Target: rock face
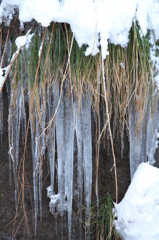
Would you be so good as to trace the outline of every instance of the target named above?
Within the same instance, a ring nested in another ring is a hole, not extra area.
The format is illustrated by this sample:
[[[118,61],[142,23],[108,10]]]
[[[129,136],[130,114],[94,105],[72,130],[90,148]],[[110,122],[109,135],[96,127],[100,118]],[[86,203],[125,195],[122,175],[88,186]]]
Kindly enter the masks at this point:
[[[3,89],[3,127],[2,146],[0,146],[0,222],[0,239],[27,239],[27,235],[31,239],[69,239],[67,223],[67,213],[62,217],[58,216],[56,219],[49,211],[49,200],[47,197],[47,193],[46,189],[50,184],[50,176],[48,172],[48,165],[47,152],[45,160],[43,160],[43,182],[42,199],[43,217],[41,222],[38,215],[37,232],[37,236],[34,235],[34,231],[33,194],[33,169],[31,149],[31,142],[30,131],[29,131],[25,161],[20,162],[19,167],[19,171],[22,172],[23,164],[24,162],[24,168],[25,172],[24,176],[20,174],[18,180],[20,184],[24,178],[28,185],[18,191],[19,201],[19,211],[16,213],[14,193],[14,181],[13,172],[11,168],[11,179],[10,177],[8,151],[9,151],[8,144],[8,110],[9,98],[7,90],[9,83],[6,83]],[[108,192],[112,195],[115,201],[115,183],[114,170],[111,171],[113,164],[113,159],[110,145],[109,150],[109,157],[108,154],[107,140],[103,140],[100,146],[98,180],[98,184],[99,198],[103,197]],[[130,183],[129,145],[128,139],[125,133],[124,144],[123,158],[121,158],[121,143],[116,137],[114,140],[114,147],[117,165],[118,195],[119,202],[123,197]],[[72,239],[84,239],[84,226],[82,227],[82,231],[79,230],[79,222],[76,213],[76,201],[73,201],[73,213],[74,211],[72,222]],[[93,168],[92,177],[93,182],[92,189],[92,201],[96,200],[95,188],[96,174],[96,157],[95,138],[92,133],[93,138],[92,143],[93,148],[92,153]],[[9,39],[19,36],[19,22],[16,17],[11,22]],[[21,137],[20,136],[19,159],[22,159],[24,149],[24,145]],[[3,44],[4,44],[8,28],[2,26],[3,40]],[[96,239],[96,234],[92,233],[91,239]],[[92,129],[96,128],[95,127],[92,122]],[[30,26],[28,22],[26,28]]]

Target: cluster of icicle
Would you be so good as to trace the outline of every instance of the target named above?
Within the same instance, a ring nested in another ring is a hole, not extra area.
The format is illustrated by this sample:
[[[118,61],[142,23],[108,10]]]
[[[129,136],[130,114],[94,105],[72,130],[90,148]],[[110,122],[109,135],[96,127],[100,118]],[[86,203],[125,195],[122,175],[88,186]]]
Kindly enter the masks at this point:
[[[145,101],[145,107],[143,115],[143,119],[138,128],[138,131],[137,128],[138,122],[141,116],[141,112],[135,111],[135,107],[134,102],[132,102],[131,107],[130,120],[129,129],[130,151],[130,166],[131,180],[140,163],[149,161],[149,164],[153,165],[156,161],[155,156],[155,152],[158,147],[158,141],[159,137],[158,133],[159,127],[159,99],[155,104],[156,98],[155,93],[153,97],[149,95]]]
[[[46,148],[47,149],[50,166],[50,173],[51,183],[47,190],[50,201],[50,210],[52,214],[63,216],[66,210],[68,214],[68,223],[69,239],[71,239],[72,205],[73,196],[77,199],[76,203],[79,210],[79,218],[82,223],[82,205],[83,197],[85,200],[85,220],[87,224],[89,221],[89,212],[91,201],[92,177],[92,147],[91,124],[91,101],[89,95],[84,95],[80,104],[72,95],[68,96],[68,84],[66,80],[62,92],[62,97],[60,97],[61,89],[59,85],[55,83],[51,87],[49,86],[46,94],[43,93],[47,90],[39,86],[39,106],[35,105],[36,100],[32,105],[32,90],[29,90],[29,83],[28,86],[28,97],[24,96],[25,89],[27,85],[27,78],[25,77],[23,83],[19,82],[15,91],[11,90],[9,114],[8,120],[9,126],[9,137],[10,147],[9,154],[11,167],[11,159],[13,162],[13,166],[15,186],[15,203],[17,207],[18,175],[19,144],[20,130],[25,141],[27,120],[26,119],[25,107],[26,101],[28,102],[30,115],[31,142],[32,148],[33,174],[34,204],[35,232],[36,234],[38,211],[38,206],[40,206],[40,217],[42,220],[42,163],[45,157]],[[74,155],[75,149],[77,152],[77,172],[76,179],[74,179]],[[55,177],[55,171],[57,171],[58,191],[56,194],[54,188],[56,180]],[[49,128],[45,131],[48,122],[50,124]],[[14,79],[12,79],[12,83],[14,86]],[[55,149],[55,141],[56,143],[57,149]],[[57,152],[55,157],[55,151]]]
[[[43,89],[40,85],[38,90],[39,96],[39,105],[32,103],[32,91],[29,86],[26,75],[14,89],[14,77],[11,81],[10,103],[8,121],[9,131],[9,143],[10,169],[13,161],[13,166],[15,186],[15,203],[17,207],[18,176],[19,152],[19,144],[20,130],[25,141],[27,120],[26,121],[25,105],[27,101],[29,106],[30,118],[31,140],[32,148],[33,172],[34,203],[35,233],[37,226],[38,208],[40,205],[40,216],[42,220],[42,163],[47,149],[50,165],[50,177],[51,181],[50,185],[47,189],[47,194],[50,199],[50,212],[56,216],[59,215],[63,216],[67,210],[68,216],[68,223],[69,239],[71,239],[72,207],[73,198],[76,199],[76,203],[78,208],[80,224],[82,221],[82,204],[84,198],[85,204],[85,223],[89,225],[89,212],[91,201],[92,177],[92,157],[91,112],[91,101],[89,95],[83,94],[82,100],[78,101],[72,94],[68,94],[69,83],[66,80],[61,93],[61,86],[54,80],[51,86]],[[134,103],[132,102],[130,116],[129,136],[130,142],[130,169],[132,178],[138,166],[142,162],[149,161],[152,165],[154,162],[154,156],[157,145],[157,139],[159,116],[159,103],[153,115],[151,113],[152,103],[146,104],[143,121],[138,134],[136,133],[135,126],[141,114],[135,111]],[[3,121],[3,99],[0,94],[0,116],[0,131],[2,137]],[[75,152],[77,152],[77,175],[74,174],[74,166]],[[58,186],[58,190],[55,192],[55,182]],[[27,86],[27,97],[24,93]],[[122,141],[122,152],[124,148],[124,144]],[[45,129],[48,123],[50,128]],[[23,74],[23,62],[21,68]],[[88,228],[86,226],[86,238]],[[55,177],[55,171],[56,173],[57,183]]]
[[[72,200],[75,193],[77,194],[77,203],[78,205],[80,222],[82,222],[82,195],[84,189],[85,203],[85,222],[87,223],[89,220],[89,212],[91,200],[92,176],[92,148],[91,125],[91,104],[90,97],[86,96],[82,100],[82,105],[80,110],[77,101],[73,101],[73,96],[67,96],[67,88],[65,85],[64,95],[59,104],[59,88],[53,88],[53,95],[55,99],[55,105],[53,110],[51,105],[49,105],[49,113],[59,108],[55,117],[55,127],[53,126],[54,122],[52,124],[49,140],[48,149],[50,162],[51,180],[51,184],[48,188],[48,196],[50,199],[50,210],[54,215],[58,214],[63,215],[64,211],[68,211],[68,223],[69,237],[71,240],[71,231],[72,209]],[[75,146],[74,148],[75,137],[77,142],[77,174],[76,179],[73,179],[74,162],[74,158]],[[55,167],[57,167],[58,183],[58,192],[59,193],[55,194],[54,187],[54,179]],[[55,164],[55,137],[56,135],[57,149],[57,157],[58,161]],[[73,189],[73,181],[77,182],[76,183],[76,189]],[[51,92],[48,89],[48,99]]]

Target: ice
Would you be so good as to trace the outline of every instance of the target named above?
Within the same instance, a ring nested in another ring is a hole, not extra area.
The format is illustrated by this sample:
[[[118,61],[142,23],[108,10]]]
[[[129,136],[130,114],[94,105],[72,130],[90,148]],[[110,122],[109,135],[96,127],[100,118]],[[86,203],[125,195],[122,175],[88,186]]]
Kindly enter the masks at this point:
[[[151,111],[152,111],[150,107],[149,117],[147,125],[147,131],[146,148],[147,154],[149,163],[153,165],[155,162],[155,151],[158,146],[157,136],[158,132],[159,122],[159,115],[158,117],[159,109],[159,103],[158,101],[157,106],[155,111],[152,115]]]
[[[97,155],[98,153],[97,157],[97,161],[96,165],[97,163],[96,169],[97,167],[96,172],[96,189],[97,203],[97,213],[99,218],[99,200],[98,185],[98,173],[99,159],[100,149],[100,145],[97,140]],[[100,115],[100,108],[98,111],[98,137],[99,139],[100,131],[101,131],[100,128],[101,128],[100,125],[100,120],[101,122]]]
[[[135,172],[140,163],[149,161],[149,163],[153,165],[155,162],[155,153],[156,149],[158,146],[158,142],[157,138],[159,123],[158,125],[159,119],[158,113],[159,111],[159,102],[157,102],[157,105],[155,110],[153,114],[152,111],[153,101],[155,101],[155,97],[152,98],[150,103],[149,104],[145,103],[149,100],[146,100],[151,96],[147,96],[149,97],[145,100],[144,115],[143,119],[140,126],[136,127],[140,117],[140,113],[135,111],[134,103],[132,103],[131,111],[130,116],[130,123],[129,127],[130,131],[129,135],[130,143],[130,165],[131,179],[132,179]]]
[[[66,83],[63,91],[64,97],[60,100],[60,104],[57,112],[56,121],[56,134],[57,146],[58,168],[58,195],[54,194],[54,188],[53,190],[54,182],[54,149],[51,153],[49,149],[50,161],[51,181],[51,185],[48,189],[48,195],[51,199],[50,206],[50,210],[54,215],[55,211],[62,216],[64,215],[64,211],[68,211],[68,221],[69,239],[71,239],[71,233],[72,211],[73,185],[73,170],[74,148],[74,129],[73,112],[73,108],[71,98],[67,96],[68,87]],[[58,105],[59,98],[60,94],[58,89],[54,94],[55,107],[54,112]],[[54,144],[55,148],[55,140],[53,138]]]
[[[91,101],[89,96],[86,96],[84,100],[82,102],[82,112],[83,110],[82,119],[82,129],[83,149],[83,156],[84,184],[85,203],[86,205],[85,214],[86,232],[86,236],[88,239],[89,235],[88,231],[89,233],[90,221],[90,211],[92,183],[92,143],[91,124]]]
[[[68,221],[69,239],[71,240],[71,236],[72,220],[72,209],[73,189],[73,170],[74,150],[74,129],[73,112],[73,108],[71,100],[71,96],[68,97],[66,94],[65,103],[65,125],[66,127],[65,132],[66,132],[65,136],[63,149],[65,153],[65,198],[67,198],[67,205],[68,217]]]
[[[48,132],[47,139],[47,149],[49,158],[50,168],[51,185],[51,195],[55,194],[54,193],[54,182],[55,162],[55,122],[53,122]],[[47,92],[47,96],[48,112],[48,121],[50,120],[52,115],[50,114],[54,113],[53,108],[53,106],[52,101],[53,101],[51,92],[52,94],[51,88],[50,90],[48,86]]]
[[[86,206],[85,212],[86,232],[86,238],[90,237],[89,236],[88,231],[89,233],[89,226],[90,222],[89,221],[89,215],[91,200],[92,177],[92,142],[91,121],[91,101],[89,95],[84,95],[83,99],[82,100],[82,105],[81,107],[79,102],[75,102],[76,124],[77,144],[78,158],[78,162],[77,166],[78,170],[77,180],[78,188],[78,199],[79,213],[80,225],[82,221],[82,199],[83,185],[84,187],[85,204]],[[83,177],[84,179],[84,184],[83,181]],[[81,224],[80,227],[81,229]]]
[[[38,208],[38,203],[39,201],[40,209],[40,218],[42,221],[42,165],[45,152],[45,144],[46,136],[44,132],[43,134],[43,131],[45,127],[45,119],[46,121],[45,108],[46,108],[45,103],[44,94],[41,94],[41,99],[39,99],[40,103],[40,107],[39,112],[35,105],[33,107],[32,111],[33,111],[30,117],[31,135],[32,154],[33,166],[33,178],[34,198],[34,211],[35,231],[35,235],[36,233],[37,226]],[[28,95],[32,96],[32,93]]]
[[[84,172],[83,167],[83,144],[82,139],[83,141],[82,130],[82,114],[80,108],[80,106],[78,106],[78,101],[76,101],[75,104],[74,108],[75,108],[76,122],[76,127],[77,145],[77,180],[77,184],[78,200],[79,216],[80,224],[79,222],[80,233],[81,235],[82,223],[82,208],[83,184],[83,176]]]
[[[9,152],[9,167],[11,170],[11,159],[13,163],[14,180],[15,188],[15,205],[17,209],[17,201],[18,181],[18,176],[19,156],[19,140],[21,128],[22,123],[24,122],[24,124],[26,123],[26,119],[25,110],[23,99],[23,89],[20,81],[17,86],[16,93],[13,94],[13,90],[11,90],[11,95],[9,111],[8,122],[8,130],[9,136],[8,134],[9,140],[9,146],[10,148],[8,154]],[[10,174],[10,185],[11,183],[11,172]]]
[[[31,140],[32,152],[33,170],[33,180],[34,198],[34,216],[35,232],[35,236],[36,234],[37,225],[38,209],[38,176],[39,178],[39,186],[40,184],[40,179],[39,175],[43,173],[40,170],[40,156],[39,152],[40,150],[40,146],[38,146],[38,139],[39,135],[38,124],[38,115],[36,107],[34,110],[34,117],[31,113],[30,119],[31,133]],[[39,189],[39,193],[41,190],[42,189]],[[39,187],[41,187],[40,185]]]
[[[63,89],[63,95],[61,99],[60,98],[60,88],[55,84],[53,91],[54,105],[52,112],[52,107],[48,103],[49,111],[53,116],[58,106],[57,113],[54,119],[54,123],[49,131],[48,140],[48,149],[50,165],[51,185],[47,189],[47,195],[50,199],[50,210],[55,216],[60,215],[64,217],[67,210],[68,214],[68,223],[69,239],[71,239],[72,225],[72,206],[73,194],[77,194],[77,205],[79,209],[80,230],[82,227],[82,209],[83,189],[86,208],[85,216],[87,223],[87,229],[86,234],[88,238],[90,208],[91,200],[92,178],[92,146],[91,123],[91,101],[89,95],[84,95],[81,106],[77,100],[73,100],[72,96],[67,94],[69,86],[66,82]],[[58,189],[58,193],[55,195],[54,188],[55,157],[55,140],[57,144],[57,167]],[[74,135],[77,139],[77,176],[75,175],[77,179],[73,179],[74,161],[74,141],[75,143]],[[76,181],[77,185],[77,193],[73,193],[73,181]],[[50,144],[49,138],[51,138],[51,142]],[[54,131],[56,130],[56,136]],[[58,105],[60,99],[60,104]]]
[[[57,149],[58,167],[58,192],[60,195],[60,202],[58,205],[58,210],[63,216],[63,211],[66,210],[65,195],[65,154],[63,146],[64,145],[65,135],[65,125],[64,106],[64,99],[61,99],[60,104],[58,110],[56,122],[56,131]],[[57,100],[57,104],[55,104],[56,108],[58,103],[59,98]],[[59,95],[57,96],[59,97]]]

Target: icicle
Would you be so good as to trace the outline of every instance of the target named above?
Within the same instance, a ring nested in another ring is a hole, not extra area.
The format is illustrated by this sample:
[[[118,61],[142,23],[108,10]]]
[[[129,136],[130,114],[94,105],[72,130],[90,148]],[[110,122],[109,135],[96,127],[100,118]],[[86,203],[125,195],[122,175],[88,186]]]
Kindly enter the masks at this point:
[[[55,123],[56,121],[56,132],[57,152],[57,162],[58,166],[57,169],[58,189],[58,193],[54,194],[53,190],[54,190],[52,186],[54,181],[54,173],[55,172],[50,173],[52,174],[51,181],[52,181],[51,186],[47,188],[47,195],[51,200],[49,204],[51,213],[55,215],[55,216],[59,214],[59,215],[63,216],[65,210],[66,212],[67,208],[67,205],[65,199],[65,153],[63,149],[65,132],[64,125],[65,125],[64,112],[64,101],[62,98],[60,102],[59,107],[58,107],[59,100],[59,96],[60,94],[57,86],[56,84],[54,90],[53,88],[54,102],[54,108],[53,115],[57,108],[59,109],[58,110],[54,120]],[[50,162],[51,167],[52,169],[52,164],[54,164],[54,152],[50,154],[53,155],[49,158],[51,159],[52,157],[52,162]],[[54,171],[54,167],[53,166],[53,171]]]
[[[108,128],[107,131],[107,151],[109,157],[110,144],[110,138]]]
[[[34,153],[35,151],[33,158],[33,180],[34,196],[34,213],[35,229],[35,237],[36,235],[37,222],[38,210],[38,179],[39,163],[39,153],[38,142],[37,140],[39,136],[38,131],[38,127],[37,129],[38,123],[38,115],[37,111],[35,111],[36,123],[35,135],[34,142],[35,146]]]
[[[9,184],[11,187],[11,148],[8,153],[9,155]]]
[[[135,125],[137,122],[139,118],[139,113],[135,113],[134,101],[133,103],[132,101],[132,107],[130,115],[130,122],[129,126],[130,134],[130,165],[131,181],[132,179],[134,174],[138,166],[141,162],[140,156],[141,154],[141,129],[137,135]]]
[[[47,195],[51,200],[49,204],[51,213],[52,212],[56,217],[58,213],[63,217],[66,210],[68,213],[68,223],[69,239],[71,239],[72,221],[72,210],[73,188],[73,176],[74,154],[74,132],[76,128],[77,144],[77,187],[78,191],[77,198],[78,196],[79,218],[82,223],[82,202],[83,184],[84,186],[84,192],[86,209],[85,216],[87,226],[86,233],[86,238],[88,237],[89,225],[89,213],[91,201],[92,177],[92,145],[91,122],[91,101],[89,97],[83,98],[82,103],[82,112],[78,112],[78,102],[74,102],[74,111],[75,115],[73,115],[73,110],[71,98],[72,97],[67,95],[68,89],[68,84],[65,83],[63,92],[63,96],[60,100],[60,105],[59,102],[59,98],[60,94],[59,90],[54,91],[54,109],[53,114],[58,105],[58,110],[56,116],[54,120],[56,123],[56,132],[57,154],[57,166],[58,188],[58,192],[56,195],[54,192],[54,161],[55,157],[54,153],[55,143],[55,135],[53,125],[51,128],[48,139],[53,135],[52,144],[48,143],[48,150],[50,162],[51,180],[51,185],[47,189]],[[76,123],[76,127],[74,127],[74,120]],[[81,222],[79,227],[82,228]],[[57,89],[56,85],[54,89]],[[82,237],[82,232],[80,232],[80,233]],[[51,107],[50,110],[51,113]]]
[[[140,129],[139,128],[137,133],[135,127],[135,123],[137,123],[141,113],[137,112],[135,113],[134,107],[134,103],[133,102],[130,118],[130,127],[129,125],[130,133],[130,160],[131,180],[132,178],[134,173],[141,162],[147,162],[147,157],[150,164],[154,164],[155,160],[154,157],[158,142],[157,140],[157,136],[159,124],[158,125],[159,120],[158,113],[159,103],[157,103],[157,107],[154,114],[152,116],[151,111],[151,104],[145,104],[144,114],[143,121],[141,124]],[[149,96],[148,96],[147,101],[148,103],[148,100]]]
[[[121,158],[123,158],[123,154],[124,146],[124,137],[123,133],[124,135],[124,130],[122,130],[121,134],[120,132],[121,138]]]
[[[50,166],[50,171],[51,181],[51,185],[50,194],[53,195],[54,193],[54,176],[55,168],[54,170],[55,158],[55,130],[53,133],[53,137],[51,133],[50,136],[51,134],[49,141],[48,146],[47,150],[48,149],[49,158]]]
[[[60,49],[61,51],[60,40],[61,40],[60,37],[60,26],[61,24],[59,22],[59,60],[60,58]]]
[[[14,101],[13,97],[13,94],[11,94],[11,99],[9,113],[9,127],[10,127],[9,131],[10,135],[9,134],[10,140],[10,148],[9,152],[11,159],[12,157],[13,163],[14,180],[15,186],[15,205],[17,208],[17,198],[18,180],[18,168],[19,150],[19,145],[20,127],[21,119],[22,99],[21,84],[19,83],[17,87],[16,99],[16,103],[14,108],[13,101]],[[9,165],[11,165],[10,162]]]
[[[77,166],[77,179],[78,195],[78,199],[79,217],[79,222],[80,238],[81,240],[82,232],[82,201],[83,183],[83,151],[82,134],[82,114],[77,110],[81,107],[78,106],[78,102],[76,101],[74,105],[74,111],[76,114],[76,127],[77,145],[77,159],[78,157]]]
[[[82,118],[82,128],[83,148],[83,156],[84,176],[84,184],[85,202],[86,206],[85,215],[85,219],[86,227],[85,236],[88,240],[89,236],[89,232],[90,222],[90,213],[89,213],[91,201],[92,180],[92,144],[91,125],[91,101],[89,97],[87,96],[85,101],[82,102],[82,107],[83,111]]]
[[[47,139],[48,145],[47,143],[48,156],[49,154],[50,171],[51,182],[50,191],[50,196],[54,194],[54,176],[55,168],[54,170],[55,158],[55,131],[54,122],[53,122],[50,127]],[[48,122],[49,122],[52,116],[51,117],[51,113],[53,113],[56,111],[53,112],[53,108],[51,104],[52,102],[51,96],[49,88],[47,90],[47,96],[48,112]]]
[[[148,160],[150,164],[154,164],[155,162],[154,156],[157,146],[158,143],[157,138],[158,129],[159,123],[158,124],[159,120],[157,109],[156,109],[154,114],[152,116],[151,111],[151,107],[149,111],[149,116],[147,126],[147,135],[146,144],[147,142],[146,147],[146,151],[148,158]]]
[[[97,202],[97,213],[99,218],[99,203],[98,188],[98,172],[96,178],[97,178],[96,181],[96,188]],[[98,120],[98,137],[100,134],[100,130],[101,132],[100,128],[101,130],[100,125],[100,111],[99,109]],[[99,158],[100,148],[100,144],[98,144],[98,167],[99,165]]]
[[[63,147],[64,142],[63,144],[65,134],[65,130],[64,128],[65,124],[64,113],[64,101],[62,98],[58,109],[58,110],[56,122],[56,129],[57,147],[58,166],[58,192],[60,197],[60,201],[57,207],[58,212],[62,215],[63,215],[63,211],[66,210],[65,195],[65,153]],[[57,104],[56,105],[57,107]]]
[[[42,222],[42,163],[40,164],[39,173],[39,195],[40,209],[40,219]]]
[[[71,240],[72,212],[72,208],[73,188],[73,170],[74,150],[74,128],[73,113],[73,109],[71,99],[69,95],[69,98],[66,94],[65,99],[65,130],[66,134],[65,136],[63,149],[65,153],[65,196],[67,199],[67,205],[68,217],[68,221],[69,239]]]

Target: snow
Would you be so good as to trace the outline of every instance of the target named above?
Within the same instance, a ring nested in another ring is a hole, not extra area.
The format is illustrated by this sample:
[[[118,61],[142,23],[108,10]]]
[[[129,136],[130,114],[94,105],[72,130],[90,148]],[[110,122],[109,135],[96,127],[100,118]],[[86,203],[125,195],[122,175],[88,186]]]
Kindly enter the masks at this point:
[[[69,23],[77,41],[80,47],[84,44],[89,45],[85,53],[94,55],[99,52],[99,45],[101,45],[103,59],[109,54],[107,47],[108,47],[108,40],[115,44],[119,44],[122,46],[126,46],[128,42],[128,34],[134,19],[138,20],[143,35],[147,34],[147,29],[151,28],[150,20],[156,35],[156,38],[159,38],[159,31],[158,27],[159,17],[159,5],[158,1],[152,0],[111,0],[113,1],[105,0],[75,0],[65,0],[61,1],[55,0],[44,0],[46,1],[38,0],[14,0],[11,4],[9,0],[3,0],[0,7],[0,16],[5,16],[7,25],[9,25],[11,18],[11,13],[16,6],[19,10],[19,18],[21,23],[32,20],[33,18],[44,26],[48,26],[51,21],[58,22],[65,22]]]
[[[117,230],[123,238],[125,240],[159,240],[159,225],[158,227],[159,219],[159,187],[158,189],[159,183],[159,169],[152,166],[147,163],[141,163],[138,168],[135,174],[131,184],[128,189],[123,200],[117,205],[117,219],[115,222]]]
[[[18,50],[21,46],[22,48],[25,44],[26,45],[25,48],[28,49],[30,43],[32,38],[34,35],[34,33],[30,34],[29,34],[31,30],[32,29],[28,30],[27,34],[24,36],[17,37],[15,42],[17,46]]]
[[[1,68],[0,66],[0,90],[3,85],[5,78],[5,76],[7,72],[9,67]]]

